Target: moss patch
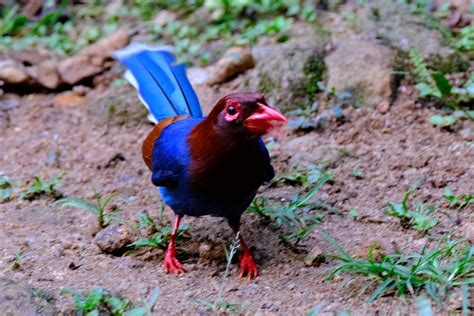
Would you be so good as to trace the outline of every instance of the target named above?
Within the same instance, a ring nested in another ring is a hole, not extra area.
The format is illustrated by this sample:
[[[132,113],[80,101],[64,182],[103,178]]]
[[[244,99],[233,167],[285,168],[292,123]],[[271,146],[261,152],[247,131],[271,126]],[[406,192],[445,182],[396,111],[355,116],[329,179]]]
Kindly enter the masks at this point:
[[[326,71],[326,67],[325,63],[323,59],[313,59],[306,64],[303,70],[303,72],[307,79],[304,87],[304,91],[311,101],[314,100],[316,93],[321,92],[321,90],[318,85],[319,81],[323,81],[323,77]]]

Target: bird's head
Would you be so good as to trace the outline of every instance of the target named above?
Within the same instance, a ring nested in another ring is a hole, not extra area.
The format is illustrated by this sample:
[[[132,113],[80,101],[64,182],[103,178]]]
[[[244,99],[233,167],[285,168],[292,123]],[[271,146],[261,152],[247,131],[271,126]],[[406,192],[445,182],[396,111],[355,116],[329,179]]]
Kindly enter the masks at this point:
[[[234,93],[221,98],[208,116],[214,120],[214,122],[219,129],[226,132],[247,134],[260,136],[266,134],[278,123],[286,123],[287,119],[280,113],[268,105],[263,94],[259,93]]]

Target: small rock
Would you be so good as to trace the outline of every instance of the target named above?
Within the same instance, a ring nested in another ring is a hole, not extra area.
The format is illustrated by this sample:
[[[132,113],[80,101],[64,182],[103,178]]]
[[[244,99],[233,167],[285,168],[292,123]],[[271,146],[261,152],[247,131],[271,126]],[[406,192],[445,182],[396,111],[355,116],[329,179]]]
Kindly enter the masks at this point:
[[[125,246],[131,242],[129,229],[124,226],[113,225],[107,227],[96,234],[94,240],[97,246],[104,252],[110,254],[119,255],[125,252]]]
[[[93,92],[87,96],[87,115],[90,122],[96,125],[103,125],[108,124],[115,125],[121,125],[127,123],[141,123],[146,122],[146,118],[149,112],[137,99],[137,94],[135,89],[130,85],[124,85],[116,88],[111,88],[104,92]]]
[[[23,65],[12,60],[5,60],[0,62],[0,81],[4,81],[5,84],[10,85],[22,84],[26,83],[31,80],[31,79],[26,69]]]
[[[80,103],[83,99],[84,98],[75,93],[70,91],[66,91],[66,92],[60,94],[55,97],[53,101],[54,105],[60,107],[69,107],[74,106]]]
[[[98,263],[97,266],[101,269],[105,270],[109,270],[110,269],[110,265],[106,262],[102,261]]]
[[[390,104],[388,100],[383,100],[377,107],[377,111],[380,113],[384,114],[388,112],[390,108]]]
[[[252,55],[252,53],[248,48],[238,47],[232,47],[226,51],[220,60],[216,63],[210,67],[209,76],[207,83],[211,85],[227,81],[238,74],[243,72],[255,66],[255,61]]]
[[[325,259],[323,252],[318,246],[314,246],[316,247],[313,247],[304,260],[304,263],[308,266],[316,265],[320,265]]]
[[[327,64],[328,81],[327,86],[336,89],[336,91],[350,91],[357,97],[362,99],[362,104],[366,105],[370,107],[374,107],[384,102],[389,102],[392,92],[392,77],[393,71],[391,64],[394,58],[393,52],[387,47],[356,38],[341,38],[338,43],[335,51],[325,58],[326,66]]]
[[[105,65],[106,61],[110,60],[113,52],[125,46],[129,42],[131,34],[123,30],[119,30],[94,44],[89,46],[77,54],[64,60],[59,63],[58,70],[61,77],[65,83],[73,85],[86,78],[99,74],[106,68]]]
[[[37,81],[41,85],[49,89],[55,89],[59,86],[61,82],[60,77],[57,71],[56,63],[52,61],[45,61],[35,66],[29,67],[28,71],[31,77]]]

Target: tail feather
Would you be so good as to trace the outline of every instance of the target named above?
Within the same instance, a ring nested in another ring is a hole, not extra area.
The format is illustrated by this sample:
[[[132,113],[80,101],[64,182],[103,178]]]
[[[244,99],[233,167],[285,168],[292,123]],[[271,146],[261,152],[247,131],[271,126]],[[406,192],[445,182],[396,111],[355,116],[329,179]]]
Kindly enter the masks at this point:
[[[133,45],[114,53],[115,57],[121,61],[129,70],[133,78],[128,79],[138,90],[140,99],[150,111],[153,116],[156,120],[161,120],[168,117],[175,116],[186,115],[194,117],[202,117],[202,112],[198,99],[193,89],[186,76],[184,65],[174,65],[175,59],[173,55],[169,52],[159,48],[152,48],[141,45]]]

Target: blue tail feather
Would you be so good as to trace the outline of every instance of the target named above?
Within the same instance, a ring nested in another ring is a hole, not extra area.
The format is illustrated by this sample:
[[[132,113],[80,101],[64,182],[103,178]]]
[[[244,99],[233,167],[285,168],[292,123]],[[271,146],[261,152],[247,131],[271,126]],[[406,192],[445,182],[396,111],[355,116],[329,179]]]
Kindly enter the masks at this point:
[[[173,55],[167,51],[158,49],[135,45],[116,52],[114,55],[118,59],[129,69],[138,85],[138,91],[141,99],[145,104],[156,119],[159,120],[172,116],[187,115],[194,117],[201,117],[202,113],[200,105],[196,94],[186,76],[184,65],[174,65],[175,59]]]

